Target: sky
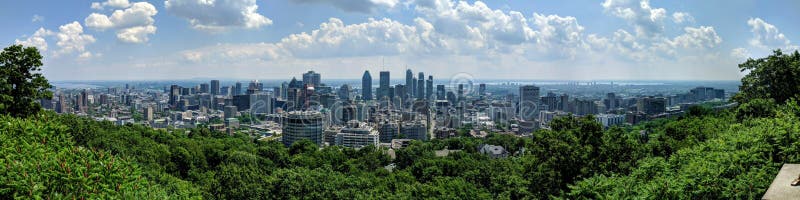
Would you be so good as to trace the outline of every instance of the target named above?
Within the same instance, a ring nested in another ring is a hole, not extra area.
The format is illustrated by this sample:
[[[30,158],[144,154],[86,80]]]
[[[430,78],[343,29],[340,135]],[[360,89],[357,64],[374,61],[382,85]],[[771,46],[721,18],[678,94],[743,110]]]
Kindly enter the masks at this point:
[[[531,0],[465,1],[441,0],[237,0],[79,1],[26,0],[22,1],[0,1],[0,26],[5,27],[0,33],[2,45],[20,44],[37,47],[45,57],[42,71],[49,80],[158,80],[208,78],[231,79],[290,79],[310,70],[321,73],[323,78],[358,79],[365,69],[376,75],[378,71],[390,71],[395,79],[402,79],[406,69],[433,75],[437,79],[467,75],[480,79],[587,80],[737,80],[743,76],[736,65],[748,59],[769,55],[775,49],[796,50],[800,44],[800,1],[790,0],[763,1],[617,0],[591,1]]]

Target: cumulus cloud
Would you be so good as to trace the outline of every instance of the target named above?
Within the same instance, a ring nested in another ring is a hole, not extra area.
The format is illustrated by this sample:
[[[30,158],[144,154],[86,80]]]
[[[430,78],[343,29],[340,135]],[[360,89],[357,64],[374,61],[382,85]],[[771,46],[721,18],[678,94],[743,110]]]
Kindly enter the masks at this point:
[[[120,8],[125,8],[129,6],[130,4],[128,0],[109,0],[105,2],[94,2],[91,4],[91,8],[93,9],[100,10],[104,9],[104,7]]]
[[[372,13],[379,9],[390,9],[394,7],[398,4],[398,0],[352,0],[348,1],[334,0],[289,0],[294,3],[311,4],[326,4],[330,5],[347,12]]]
[[[83,27],[76,21],[71,22],[73,23],[66,24],[59,27],[59,32],[55,34],[57,41],[57,46],[61,47],[57,54],[65,54],[75,52],[83,53],[86,52],[86,46],[95,42],[96,40],[92,35],[84,34],[83,31]]]
[[[605,12],[608,12],[615,16],[619,17],[625,20],[630,24],[634,26],[637,36],[648,36],[646,37],[660,36],[664,30],[664,25],[663,21],[667,15],[667,11],[662,8],[652,8],[650,5],[649,0],[643,0],[639,1],[635,0],[606,0],[602,5]]]
[[[682,12],[676,12],[672,14],[673,22],[677,24],[688,23],[694,23],[695,21],[694,17],[688,13]]]
[[[155,6],[147,2],[137,2],[132,4],[128,7],[122,10],[116,10],[109,16],[97,13],[90,14],[84,21],[87,27],[100,30],[112,29],[116,29],[117,37],[120,41],[130,43],[141,43],[149,41],[149,35],[155,34],[157,28],[153,25],[155,21],[153,17],[158,13]]]
[[[85,47],[95,42],[96,40],[92,35],[84,34],[82,25],[76,21],[60,26],[58,32],[53,31],[42,28],[38,29],[35,33],[24,40],[15,40],[15,44],[20,44],[26,46],[33,46],[38,48],[41,52],[45,52],[49,50],[49,46],[47,42],[47,38],[54,38],[58,47],[58,49],[51,54],[56,57],[66,54],[77,53],[83,58],[89,58],[85,55],[92,55]]]
[[[32,46],[43,52],[43,51],[47,51],[48,47],[48,45],[45,38],[46,37],[54,35],[52,31],[44,29],[45,28],[40,28],[32,35],[26,39],[24,40],[18,40],[20,39],[15,40],[15,44],[20,44],[24,46]]]
[[[751,30],[753,37],[749,42],[752,46],[763,49],[773,49],[777,48],[788,49],[796,49],[799,47],[791,45],[791,41],[782,33],[781,33],[777,27],[759,18],[751,18],[746,22],[751,28]]]
[[[684,28],[685,34],[676,37],[672,42],[673,46],[684,48],[712,48],[716,46],[722,42],[722,39],[718,36],[713,27],[705,26],[695,28],[693,27],[688,27]]]
[[[200,0],[165,0],[165,6],[168,11],[180,17],[187,19],[193,28],[201,30],[216,31],[222,31],[231,28],[259,28],[259,27],[272,24],[271,20],[257,12],[258,6],[255,0],[218,0],[214,1]]]

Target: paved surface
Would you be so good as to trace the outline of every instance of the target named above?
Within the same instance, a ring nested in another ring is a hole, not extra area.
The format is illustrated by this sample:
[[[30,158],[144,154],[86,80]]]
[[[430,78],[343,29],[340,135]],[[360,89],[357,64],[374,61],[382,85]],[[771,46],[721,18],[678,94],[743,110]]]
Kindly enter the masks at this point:
[[[767,200],[773,200],[796,199],[800,199],[800,186],[790,186],[791,182],[797,178],[800,174],[800,164],[784,164],[776,177],[773,181],[769,188],[762,198],[762,199]]]

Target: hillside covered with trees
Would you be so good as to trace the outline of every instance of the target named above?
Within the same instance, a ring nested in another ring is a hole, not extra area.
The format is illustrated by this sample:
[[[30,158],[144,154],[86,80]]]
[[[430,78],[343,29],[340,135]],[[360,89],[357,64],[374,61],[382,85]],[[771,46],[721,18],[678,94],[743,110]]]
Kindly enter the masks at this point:
[[[0,198],[13,198],[238,199],[478,199],[749,199],[760,198],[783,163],[800,163],[800,107],[797,103],[800,72],[800,53],[784,54],[779,51],[766,58],[749,60],[739,67],[751,71],[743,80],[742,90],[734,99],[739,105],[734,109],[715,111],[708,107],[693,107],[685,116],[604,130],[591,116],[558,118],[551,123],[552,130],[538,130],[530,139],[492,133],[486,138],[464,137],[413,143],[397,152],[393,161],[382,148],[370,147],[355,149],[334,146],[321,148],[310,142],[299,142],[287,147],[276,141],[258,141],[244,135],[231,136],[205,128],[157,130],[139,125],[118,126],[71,115],[57,115],[49,111],[27,112],[38,107],[11,96],[15,84],[28,84],[42,63],[8,61],[22,54],[38,54],[35,49],[12,46],[3,51],[0,109],[5,116],[0,117],[0,169]],[[500,145],[517,154],[505,158],[493,159],[476,151],[481,144]],[[27,90],[32,100],[46,96],[46,81]],[[30,66],[23,78],[11,79],[19,66]],[[435,155],[435,150],[462,150],[440,157]]]

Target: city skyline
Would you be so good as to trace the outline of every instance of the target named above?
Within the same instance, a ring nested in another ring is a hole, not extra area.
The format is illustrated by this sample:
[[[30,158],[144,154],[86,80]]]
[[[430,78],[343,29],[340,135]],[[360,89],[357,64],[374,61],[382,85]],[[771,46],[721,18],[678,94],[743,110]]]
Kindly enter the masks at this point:
[[[792,19],[800,18],[792,9],[800,7],[800,3],[791,1],[763,3],[753,1],[719,2],[647,1],[547,2],[531,1],[371,0],[350,2],[293,0],[264,2],[252,0],[216,1],[212,5],[193,0],[141,1],[111,0],[110,1],[50,2],[33,1],[0,3],[0,11],[13,17],[0,19],[0,25],[14,28],[0,33],[5,45],[20,44],[39,47],[45,58],[43,72],[50,80],[181,80],[197,78],[222,79],[285,79],[287,74],[297,75],[311,70],[324,74],[326,79],[356,79],[365,69],[373,72],[390,71],[399,81],[407,68],[439,75],[438,82],[459,73],[479,75],[483,79],[546,80],[739,80],[742,75],[736,65],[749,57],[762,57],[778,47],[790,51],[798,48],[797,37],[800,27],[793,26]]]

